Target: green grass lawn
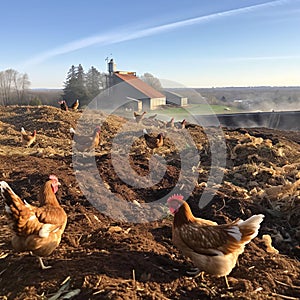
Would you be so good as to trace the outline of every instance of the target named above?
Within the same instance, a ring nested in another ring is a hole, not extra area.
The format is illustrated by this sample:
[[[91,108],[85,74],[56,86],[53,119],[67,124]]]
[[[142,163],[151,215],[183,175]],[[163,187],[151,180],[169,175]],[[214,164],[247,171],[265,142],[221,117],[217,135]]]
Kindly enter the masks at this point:
[[[243,111],[231,106],[229,111],[227,106],[219,105],[197,104],[189,104],[188,106],[182,107],[175,107],[165,106],[160,108],[156,110],[147,111],[146,117],[157,114],[159,119],[166,120],[170,118],[174,117],[176,121],[181,120],[189,116],[194,115],[202,115],[217,114],[236,113],[243,112]],[[133,111],[120,110],[116,113],[124,117],[133,118]]]
[[[179,118],[179,119],[189,114],[199,115],[216,114],[235,113],[242,112],[242,110],[240,110],[234,107],[230,107],[229,111],[227,106],[218,105],[198,104],[191,104],[185,107],[171,107],[163,108],[151,111],[151,115],[156,113],[162,115],[171,116],[175,118]]]

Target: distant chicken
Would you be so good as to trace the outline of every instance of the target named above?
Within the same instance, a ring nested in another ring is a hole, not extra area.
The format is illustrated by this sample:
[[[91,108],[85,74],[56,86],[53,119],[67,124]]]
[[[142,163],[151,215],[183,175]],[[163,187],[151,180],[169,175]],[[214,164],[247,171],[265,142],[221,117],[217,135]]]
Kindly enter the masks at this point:
[[[70,128],[70,132],[75,143],[75,147],[80,151],[82,152],[86,151],[90,151],[99,146],[100,142],[100,134],[101,130],[99,126],[97,126],[94,130],[92,135],[78,135],[73,128]]]
[[[29,147],[36,141],[36,130],[33,131],[33,133],[27,133],[24,128],[23,126],[21,129],[21,141],[24,146]]]
[[[182,129],[186,128],[187,123],[186,119],[184,119],[180,122],[176,122],[174,125],[175,128],[178,129]]]
[[[70,108],[75,111],[78,109],[79,105],[79,100],[77,99],[71,106]]]
[[[226,283],[228,287],[227,276],[235,266],[239,255],[243,253],[245,245],[257,236],[260,225],[264,217],[262,214],[254,215],[245,221],[239,219],[229,224],[219,225],[214,222],[194,217],[188,204],[184,200],[182,195],[173,195],[167,201],[170,211],[174,216],[172,231],[172,238],[174,245],[178,247],[184,255],[190,258],[200,271],[203,271],[216,276],[225,276]]]
[[[0,189],[2,197],[5,202],[5,210],[11,222],[11,227],[14,233],[12,240],[12,245],[15,250],[20,252],[29,251],[38,257],[41,268],[44,269],[51,268],[51,266],[45,266],[41,257],[49,256],[59,244],[67,222],[67,215],[59,203],[55,194],[57,191],[60,184],[57,177],[54,175],[50,175],[48,181],[41,187],[39,197],[40,207],[31,205],[14,193],[8,184],[4,181],[0,181]]]
[[[137,112],[134,112],[134,116],[137,123],[138,123],[143,119],[145,114],[146,114],[145,110],[142,114],[138,114]]]
[[[146,129],[143,130],[145,141],[146,141],[146,145],[154,152],[155,149],[163,146],[164,142],[164,134],[162,133],[160,133],[156,136],[150,136],[146,130]]]
[[[68,111],[68,107],[66,101],[64,100],[62,100],[58,102],[60,104],[60,108],[65,111]]]
[[[172,117],[170,121],[166,122],[166,127],[169,128],[174,128],[174,117]]]

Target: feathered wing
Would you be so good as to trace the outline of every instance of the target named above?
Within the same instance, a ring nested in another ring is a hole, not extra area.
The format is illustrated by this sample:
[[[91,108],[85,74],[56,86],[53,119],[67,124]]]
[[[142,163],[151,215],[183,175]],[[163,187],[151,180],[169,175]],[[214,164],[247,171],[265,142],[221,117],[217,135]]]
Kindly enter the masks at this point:
[[[3,196],[6,206],[6,211],[10,217],[12,224],[12,228],[18,236],[27,236],[36,234],[41,237],[48,237],[51,232],[54,232],[61,228],[65,226],[66,219],[66,215],[61,207],[48,206],[44,206],[39,208],[29,204],[21,199],[18,195],[16,195],[10,187],[5,181],[1,181],[0,183],[2,198]]]
[[[200,254],[213,256],[216,255],[225,255],[229,253],[237,251],[239,253],[243,252],[244,245],[251,241],[257,234],[260,224],[263,219],[263,215],[255,215],[245,221],[238,220],[230,224],[215,226],[200,226],[196,223],[188,223],[184,224],[178,229],[181,240],[191,249],[195,252]]]
[[[39,237],[43,238],[47,237],[52,233],[54,233],[61,229],[61,235],[64,230],[66,225],[67,218],[66,214],[62,208],[60,207],[49,206],[45,206],[43,207],[38,209],[36,213],[37,221],[41,226],[38,233]]]

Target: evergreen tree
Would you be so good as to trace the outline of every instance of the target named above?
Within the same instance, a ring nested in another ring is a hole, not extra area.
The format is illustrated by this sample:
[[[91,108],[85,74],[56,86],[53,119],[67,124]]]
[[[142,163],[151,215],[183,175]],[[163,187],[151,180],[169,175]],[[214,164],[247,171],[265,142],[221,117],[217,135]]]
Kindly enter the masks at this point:
[[[74,100],[74,99],[78,99],[76,97],[75,91],[76,93],[76,69],[74,65],[72,65],[67,74],[67,77],[65,83],[64,81],[63,98],[68,102],[70,102]]]
[[[75,91],[76,97],[73,101],[77,99],[79,100],[82,105],[87,105],[89,101],[88,100],[87,92],[85,83],[85,74],[83,68],[81,64],[78,65],[76,72]]]
[[[77,99],[80,101],[81,105],[87,105],[88,103],[88,99],[85,84],[85,76],[83,68],[81,64],[77,67],[76,68],[73,64],[67,74],[66,82],[64,84],[65,86],[63,90],[64,91],[63,95],[63,99],[70,105],[72,103]]]
[[[86,87],[89,100],[91,100],[97,96],[101,91],[103,87],[102,86],[101,78],[101,74],[96,68],[92,66],[89,70],[86,76]]]

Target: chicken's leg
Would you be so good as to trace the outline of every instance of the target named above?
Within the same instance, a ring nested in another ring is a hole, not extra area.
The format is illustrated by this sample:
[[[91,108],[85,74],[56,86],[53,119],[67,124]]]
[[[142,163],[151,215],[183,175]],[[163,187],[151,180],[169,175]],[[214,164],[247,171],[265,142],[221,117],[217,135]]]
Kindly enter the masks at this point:
[[[226,285],[228,289],[230,288],[226,274],[224,277]]]
[[[41,267],[43,270],[46,269],[52,268],[52,266],[45,266],[43,262],[41,257],[37,256],[37,257],[39,261],[39,263]]]

